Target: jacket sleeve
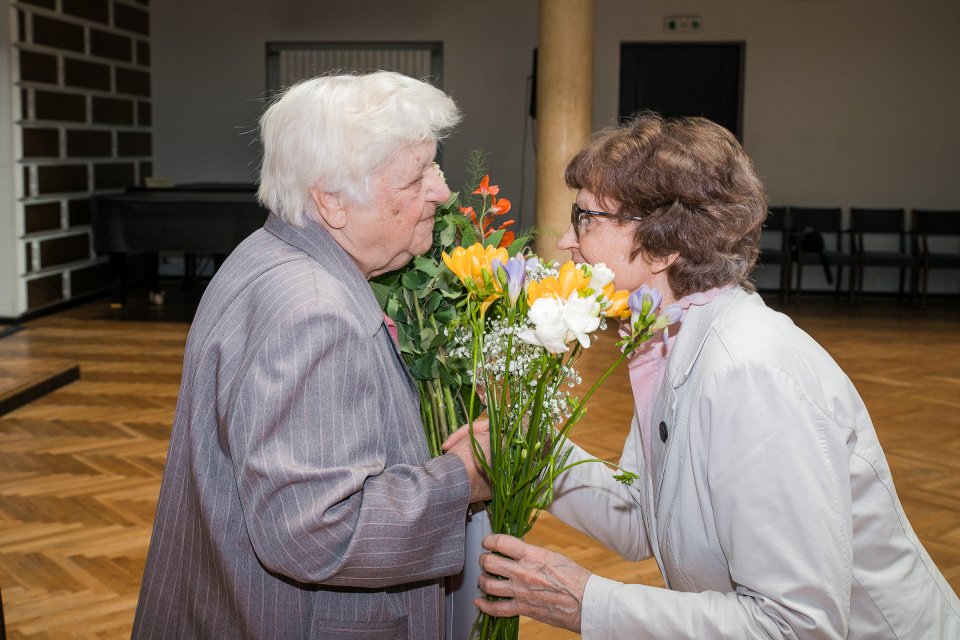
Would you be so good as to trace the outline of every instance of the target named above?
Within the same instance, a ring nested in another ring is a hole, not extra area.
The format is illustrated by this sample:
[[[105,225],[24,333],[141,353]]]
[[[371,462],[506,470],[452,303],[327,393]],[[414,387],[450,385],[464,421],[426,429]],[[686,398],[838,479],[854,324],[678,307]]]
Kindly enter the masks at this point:
[[[443,456],[420,465],[399,464],[386,466],[387,454],[401,446],[396,437],[410,426],[390,424],[401,416],[387,409],[386,393],[410,393],[406,382],[386,379],[394,373],[380,370],[375,352],[383,335],[368,336],[350,315],[306,306],[290,311],[255,354],[241,384],[237,405],[227,424],[229,445],[246,526],[257,557],[268,569],[304,583],[376,588],[457,573],[463,565],[464,525],[470,489],[466,471],[459,457]]]
[[[637,638],[732,638],[755,639],[792,638],[819,639],[846,638],[849,622],[852,573],[852,516],[848,447],[853,447],[851,425],[842,425],[813,402],[805,389],[779,368],[753,364],[733,364],[706,381],[699,402],[699,428],[690,427],[690,458],[706,475],[709,499],[700,501],[702,512],[673,517],[695,518],[698,526],[714,526],[735,589],[729,592],[679,593],[652,587],[622,584],[592,576],[584,594],[583,638],[620,638],[626,628]]]
[[[636,473],[640,476],[630,487],[613,479],[614,472],[604,464],[597,462],[584,462],[562,473],[554,484],[554,501],[548,509],[551,514],[617,552],[626,559],[633,561],[644,560],[652,555],[648,541],[641,507],[642,501],[638,494],[645,481],[645,470],[637,454],[640,449],[638,429],[634,418],[620,463],[623,469]],[[567,464],[589,460],[595,457],[573,444]]]

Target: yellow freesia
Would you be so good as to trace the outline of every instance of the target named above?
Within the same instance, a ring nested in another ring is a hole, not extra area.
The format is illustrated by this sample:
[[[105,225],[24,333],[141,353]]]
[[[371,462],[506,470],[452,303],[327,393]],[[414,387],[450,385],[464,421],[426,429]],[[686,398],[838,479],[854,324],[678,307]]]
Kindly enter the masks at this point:
[[[444,264],[466,285],[471,280],[477,287],[482,287],[484,282],[483,275],[484,270],[489,273],[493,282],[499,283],[492,271],[492,262],[496,259],[505,264],[509,258],[506,248],[484,247],[480,242],[468,247],[456,247],[449,256],[446,252],[441,253]]]
[[[605,295],[610,302],[609,306],[604,311],[604,316],[623,320],[628,318],[632,315],[628,305],[628,300],[630,292],[627,290],[621,290],[613,291],[613,285],[611,282],[604,290]],[[606,291],[609,287],[610,292]]]
[[[557,277],[549,276],[539,282],[531,281],[528,286],[528,304],[532,305],[535,300],[542,297],[553,297],[566,300],[575,292],[586,290],[591,278],[585,274],[583,269],[571,261],[562,264]]]

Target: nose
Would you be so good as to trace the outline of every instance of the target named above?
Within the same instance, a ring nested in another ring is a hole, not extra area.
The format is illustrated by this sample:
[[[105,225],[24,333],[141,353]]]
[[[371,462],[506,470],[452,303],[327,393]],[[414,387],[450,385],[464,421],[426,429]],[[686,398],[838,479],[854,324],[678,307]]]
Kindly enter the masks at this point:
[[[572,223],[571,224],[557,242],[557,248],[561,250],[571,250],[577,248],[579,244],[574,231]]]
[[[451,191],[445,181],[441,178],[439,174],[431,171],[431,175],[427,177],[428,183],[427,200],[439,204],[445,203],[451,195]]]

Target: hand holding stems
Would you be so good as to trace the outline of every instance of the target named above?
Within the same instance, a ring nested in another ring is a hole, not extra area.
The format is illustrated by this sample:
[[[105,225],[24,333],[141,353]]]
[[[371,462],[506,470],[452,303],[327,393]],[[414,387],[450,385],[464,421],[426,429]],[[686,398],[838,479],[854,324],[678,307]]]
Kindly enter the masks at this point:
[[[444,452],[458,456],[463,462],[470,480],[471,490],[470,503],[485,501],[492,497],[490,480],[474,453],[474,446],[471,440],[471,425],[467,424],[462,426],[445,440],[441,446]],[[489,432],[489,421],[482,417],[472,421],[472,431],[478,445],[485,455],[485,459],[489,463],[490,455]]]
[[[512,536],[494,533],[483,540],[483,547],[492,552],[480,555],[480,564],[485,573],[480,576],[479,584],[484,592],[499,599],[478,598],[473,602],[483,612],[496,617],[509,617],[523,615],[545,623],[579,633],[581,629],[581,616],[583,596],[590,572],[566,557],[540,547],[528,544]]]

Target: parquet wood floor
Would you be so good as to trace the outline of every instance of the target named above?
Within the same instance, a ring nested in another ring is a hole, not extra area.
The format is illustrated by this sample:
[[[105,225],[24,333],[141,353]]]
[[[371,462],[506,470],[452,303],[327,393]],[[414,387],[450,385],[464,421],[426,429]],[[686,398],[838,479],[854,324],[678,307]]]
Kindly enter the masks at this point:
[[[28,323],[29,359],[79,362],[81,379],[0,419],[0,580],[10,639],[128,638],[152,523],[181,370],[182,351],[188,327],[185,322],[112,321],[103,301]],[[898,309],[891,303],[868,303],[861,307],[805,300],[803,306],[785,310],[832,353],[856,384],[871,411],[892,468],[901,499],[922,541],[956,590],[960,588],[960,416],[960,310],[955,305],[925,310]],[[543,516],[529,540],[567,554],[597,573],[616,579],[654,585],[661,581],[653,561],[628,563],[549,516]],[[597,455],[617,459],[629,423],[631,399],[623,370],[599,392],[574,437]],[[525,619],[520,636],[526,640],[552,640],[577,637]],[[582,361],[582,372],[588,380],[597,375],[610,356],[602,348],[591,350]]]

